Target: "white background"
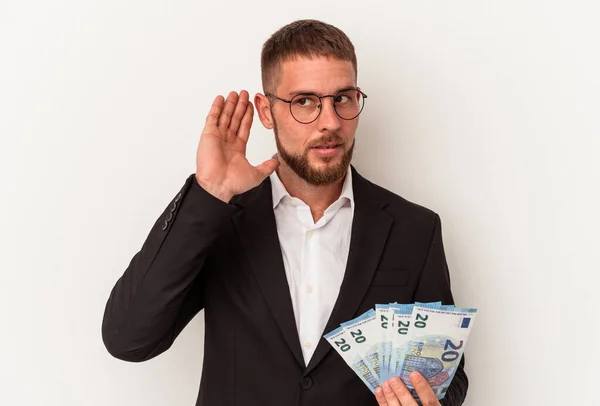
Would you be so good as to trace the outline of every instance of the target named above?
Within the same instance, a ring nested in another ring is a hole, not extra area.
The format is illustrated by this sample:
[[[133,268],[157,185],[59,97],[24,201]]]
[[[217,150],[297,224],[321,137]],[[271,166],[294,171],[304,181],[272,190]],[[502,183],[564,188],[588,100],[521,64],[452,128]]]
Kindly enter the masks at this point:
[[[343,28],[355,44],[359,62],[359,84],[369,96],[357,135],[355,166],[363,175],[403,196],[440,213],[456,303],[481,309],[466,352],[471,385],[466,405],[599,405],[597,390],[599,354],[597,285],[600,259],[598,246],[600,165],[598,113],[600,109],[599,5],[591,1],[342,1],[263,2],[137,1],[0,1],[0,158],[2,231],[0,265],[0,405],[97,406],[194,405],[203,357],[203,319],[196,317],[167,353],[140,365],[113,360],[101,344],[100,326],[105,303],[112,287],[142,243],[155,220],[195,168],[195,149],[213,96],[235,90],[261,91],[259,62],[262,43],[278,28],[299,18],[318,18]],[[256,118],[249,148],[249,159],[256,164],[275,153],[273,137]]]

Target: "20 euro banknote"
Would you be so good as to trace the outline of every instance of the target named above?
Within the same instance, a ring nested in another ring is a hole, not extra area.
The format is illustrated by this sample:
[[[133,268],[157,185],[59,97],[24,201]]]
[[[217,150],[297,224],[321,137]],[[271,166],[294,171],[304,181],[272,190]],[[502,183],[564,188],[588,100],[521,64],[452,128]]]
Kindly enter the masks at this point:
[[[351,335],[346,332],[341,326],[324,336],[324,337],[332,346],[369,389],[374,393],[375,389],[381,386],[382,383],[375,372],[365,361],[359,354],[359,347],[355,345],[355,341]]]
[[[416,305],[413,310],[406,340],[399,354],[400,362],[395,365],[394,376],[399,376],[410,390],[415,394],[409,375],[414,371],[421,373],[428,381],[439,400],[443,398],[457,369],[463,354],[476,313],[476,309],[463,309],[445,306],[439,308],[425,307]]]

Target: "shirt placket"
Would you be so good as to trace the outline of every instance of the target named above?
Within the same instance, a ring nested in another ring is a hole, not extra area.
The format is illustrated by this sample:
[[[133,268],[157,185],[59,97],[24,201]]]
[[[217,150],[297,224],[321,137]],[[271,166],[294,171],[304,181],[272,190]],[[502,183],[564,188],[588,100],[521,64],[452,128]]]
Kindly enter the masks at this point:
[[[300,337],[304,355],[307,362],[310,358],[318,341],[319,334],[318,330],[320,302],[318,298],[318,292],[319,286],[318,279],[321,268],[319,259],[320,255],[318,242],[319,236],[319,229],[312,225],[312,216],[308,207],[306,205],[299,214],[303,225],[302,254],[300,277],[299,295],[301,302],[301,323],[300,327],[301,337]]]

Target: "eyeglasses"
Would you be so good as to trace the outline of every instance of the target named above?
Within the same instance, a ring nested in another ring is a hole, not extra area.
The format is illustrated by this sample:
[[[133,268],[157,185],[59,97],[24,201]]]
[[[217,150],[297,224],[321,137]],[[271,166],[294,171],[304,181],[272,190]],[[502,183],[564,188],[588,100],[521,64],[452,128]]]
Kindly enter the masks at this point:
[[[364,106],[364,100],[368,96],[358,88],[349,88],[341,90],[334,95],[327,95],[321,96],[311,93],[303,93],[295,95],[291,100],[284,99],[270,93],[264,93],[268,97],[272,97],[290,105],[290,113],[295,120],[303,124],[309,124],[315,121],[319,116],[322,110],[322,99],[330,97],[333,98],[333,106],[336,113],[341,119],[348,120],[353,120],[361,113]]]

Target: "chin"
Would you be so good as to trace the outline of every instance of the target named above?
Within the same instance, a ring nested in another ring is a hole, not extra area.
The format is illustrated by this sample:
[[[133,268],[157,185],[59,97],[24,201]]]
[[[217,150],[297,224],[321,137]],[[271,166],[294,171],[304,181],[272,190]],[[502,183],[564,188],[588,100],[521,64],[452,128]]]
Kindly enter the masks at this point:
[[[312,168],[323,168],[327,167],[341,163],[343,156],[342,154],[331,157],[318,157],[314,156],[308,159]]]

